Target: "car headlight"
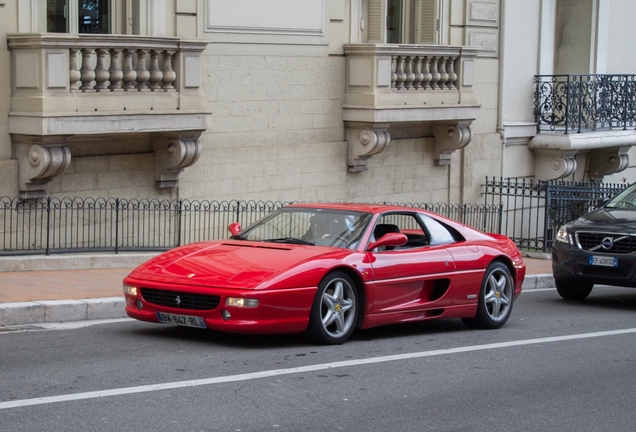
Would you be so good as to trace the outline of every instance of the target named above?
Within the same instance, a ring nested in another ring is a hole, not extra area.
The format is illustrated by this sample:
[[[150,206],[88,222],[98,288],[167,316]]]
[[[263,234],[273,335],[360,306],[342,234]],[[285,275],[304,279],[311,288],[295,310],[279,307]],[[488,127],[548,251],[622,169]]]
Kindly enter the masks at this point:
[[[132,296],[136,296],[138,295],[138,291],[137,287],[127,285],[123,285],[123,289],[124,293]]]
[[[573,244],[571,236],[568,233],[565,225],[558,230],[556,237],[556,241],[557,241],[569,244]]]
[[[242,298],[232,297],[227,297],[224,305],[231,307],[248,308],[253,308],[258,306],[259,302],[257,299]]]

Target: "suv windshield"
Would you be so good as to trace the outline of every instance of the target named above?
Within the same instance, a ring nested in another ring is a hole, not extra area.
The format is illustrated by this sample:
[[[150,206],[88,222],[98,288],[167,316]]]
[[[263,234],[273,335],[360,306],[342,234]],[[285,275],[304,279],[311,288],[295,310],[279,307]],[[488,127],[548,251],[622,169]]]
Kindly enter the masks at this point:
[[[636,183],[634,183],[611,200],[605,205],[605,208],[635,209],[636,209]]]
[[[238,236],[233,237],[237,239],[256,241],[341,247],[352,249],[356,248],[372,217],[371,213],[317,208],[283,208],[267,216],[249,227]]]

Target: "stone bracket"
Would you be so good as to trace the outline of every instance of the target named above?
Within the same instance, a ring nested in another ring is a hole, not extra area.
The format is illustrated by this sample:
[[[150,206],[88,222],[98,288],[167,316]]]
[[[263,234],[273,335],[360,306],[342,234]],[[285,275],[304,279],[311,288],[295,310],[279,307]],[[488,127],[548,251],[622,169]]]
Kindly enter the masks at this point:
[[[472,131],[471,126],[472,120],[465,120],[452,123],[434,123],[432,128],[435,139],[434,151],[435,157],[435,166],[449,165],[451,162],[451,156],[454,151],[462,148],[469,144],[472,138]]]
[[[180,134],[176,137],[165,139],[158,138],[153,141],[153,145],[155,154],[155,168],[154,172],[155,182],[155,187],[160,189],[178,187],[180,176],[184,169],[195,164],[201,155],[202,149],[200,138],[202,131],[188,131]]]
[[[591,176],[596,177],[612,174],[623,171],[629,165],[629,157],[628,152],[631,146],[624,146],[619,148],[595,150],[590,153],[590,162],[588,167]]]
[[[535,150],[536,154],[535,165],[535,177],[539,180],[554,180],[567,177],[573,173],[577,167],[577,162],[575,158],[578,150],[541,150],[539,151]]]
[[[346,139],[348,143],[348,172],[359,172],[367,170],[367,160],[374,155],[381,152],[389,146],[391,138],[388,131],[389,123],[364,123],[346,122]]]
[[[12,138],[18,162],[18,184],[21,198],[36,198],[48,195],[48,186],[53,178],[62,174],[70,166],[71,154],[67,145],[69,136],[13,136]]]

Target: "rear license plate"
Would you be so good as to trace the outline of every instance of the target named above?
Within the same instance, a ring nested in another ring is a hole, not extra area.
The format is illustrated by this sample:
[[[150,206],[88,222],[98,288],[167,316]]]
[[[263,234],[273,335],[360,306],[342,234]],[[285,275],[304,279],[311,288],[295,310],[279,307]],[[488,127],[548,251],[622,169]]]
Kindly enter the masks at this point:
[[[183,315],[174,314],[161,312],[156,312],[156,315],[160,323],[173,324],[189,327],[206,328],[205,322],[202,317]]]
[[[618,263],[618,258],[614,257],[594,256],[589,256],[589,264],[591,265],[600,266],[613,267],[617,267]]]

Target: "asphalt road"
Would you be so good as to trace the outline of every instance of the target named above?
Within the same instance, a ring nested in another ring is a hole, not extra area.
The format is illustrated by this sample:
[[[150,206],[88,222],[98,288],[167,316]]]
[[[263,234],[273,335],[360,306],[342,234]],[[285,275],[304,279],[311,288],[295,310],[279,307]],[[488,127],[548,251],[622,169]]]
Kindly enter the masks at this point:
[[[343,346],[316,346],[299,336],[237,336],[126,320],[108,323],[86,322],[39,327],[16,328],[0,332],[0,431],[430,431],[636,431],[636,413],[633,400],[636,387],[636,289],[596,288],[585,303],[567,303],[552,290],[523,293],[514,308],[510,321],[497,331],[471,331],[458,320],[435,321],[379,328],[357,333]]]

